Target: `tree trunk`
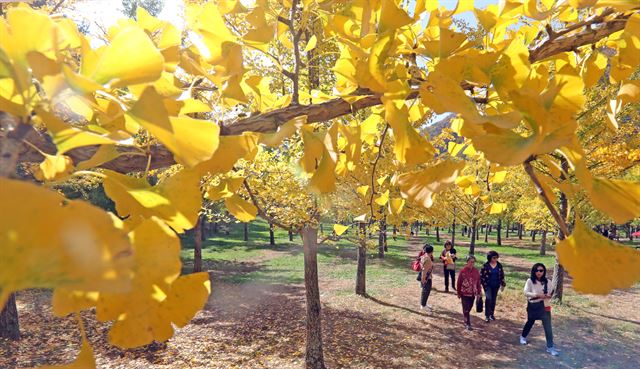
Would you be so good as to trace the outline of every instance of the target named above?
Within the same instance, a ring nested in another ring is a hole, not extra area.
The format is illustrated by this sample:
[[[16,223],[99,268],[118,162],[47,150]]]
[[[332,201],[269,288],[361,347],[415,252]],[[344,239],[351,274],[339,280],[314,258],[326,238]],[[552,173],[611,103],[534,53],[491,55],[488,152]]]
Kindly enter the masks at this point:
[[[366,296],[366,264],[367,260],[366,239],[366,223],[360,223],[360,242],[358,246],[357,265],[356,282],[355,287],[355,291],[357,295]]]
[[[320,225],[320,234],[324,234],[323,224],[321,222]]]
[[[271,223],[269,223],[269,233],[270,245],[273,246],[275,245],[274,225]]]
[[[523,236],[524,227],[522,223],[519,223],[518,226],[518,237],[521,241]]]
[[[480,234],[478,231],[477,221],[476,220],[476,224],[475,229],[476,227],[474,234],[475,232],[475,239],[478,240],[479,240]]]
[[[505,238],[507,239],[509,238],[509,234],[511,225],[508,221],[507,223],[506,230]]]
[[[536,235],[537,231],[536,230],[533,230],[532,232],[531,230],[532,242],[535,242]]]
[[[306,334],[307,332],[306,343],[305,368],[310,369],[325,369],[323,354],[321,324],[321,309],[318,279],[317,250],[317,236],[318,230],[309,226],[305,226],[302,230],[304,261],[304,273],[306,296]]]
[[[5,338],[13,340],[20,340],[19,322],[18,313],[16,303],[15,294],[10,294],[10,295],[4,307],[0,313],[0,338]]]
[[[198,217],[194,231],[194,258],[193,271],[194,273],[202,271],[202,252],[203,230],[204,217],[202,214]]]
[[[386,237],[386,220],[383,218],[380,222],[379,237],[378,254],[378,258],[384,258],[385,251]]]
[[[556,253],[553,277],[552,282],[553,299],[562,304],[563,292],[563,285],[565,273],[564,268],[560,263]],[[560,192],[560,202],[559,215],[566,221],[568,213],[568,201],[566,195],[562,192]],[[561,167],[564,172],[568,172],[569,164],[565,157],[561,157],[560,161],[561,163]],[[558,226],[558,239],[563,240],[566,236]],[[560,180],[566,180],[564,173],[561,173]]]
[[[540,255],[546,255],[546,237],[547,231],[545,228],[542,232],[541,238],[540,249]]]
[[[436,230],[436,241],[439,242],[440,242],[440,237],[439,228],[437,225]]]
[[[293,233],[290,229],[288,232],[289,240],[291,242],[293,242]]]
[[[476,236],[478,231],[477,228],[477,221],[474,217],[472,220],[471,231],[469,254],[474,254],[476,241]]]
[[[244,222],[243,225],[243,238],[246,243],[249,239],[248,222]]]
[[[490,232],[490,226],[486,225],[485,226],[485,235],[484,240],[485,244],[488,243],[488,236]]]
[[[497,245],[501,246],[502,244],[501,236],[502,226],[502,222],[500,218],[498,219],[497,230]]]
[[[452,234],[451,240],[452,246],[455,247],[455,232],[457,216],[457,209],[458,208],[454,207],[454,215],[452,225],[452,229],[451,236]]]
[[[218,226],[218,222],[213,222],[213,232],[214,234],[218,234],[219,230]]]

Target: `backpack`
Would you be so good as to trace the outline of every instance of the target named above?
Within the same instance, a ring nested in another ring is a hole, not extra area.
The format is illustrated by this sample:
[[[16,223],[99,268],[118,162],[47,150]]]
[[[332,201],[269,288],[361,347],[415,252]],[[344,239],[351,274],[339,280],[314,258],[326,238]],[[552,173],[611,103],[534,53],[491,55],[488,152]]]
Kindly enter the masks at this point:
[[[420,251],[420,252],[415,260],[411,263],[411,267],[413,271],[418,272],[420,272],[422,269],[421,258],[425,253],[424,251]]]

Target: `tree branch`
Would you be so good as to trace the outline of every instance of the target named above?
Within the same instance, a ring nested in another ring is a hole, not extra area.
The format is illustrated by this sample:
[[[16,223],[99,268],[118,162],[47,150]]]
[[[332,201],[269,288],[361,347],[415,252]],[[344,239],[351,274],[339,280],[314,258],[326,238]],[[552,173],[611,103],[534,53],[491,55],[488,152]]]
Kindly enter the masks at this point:
[[[545,191],[536,175],[531,163],[536,158],[532,156],[524,162],[523,166],[526,172],[530,178],[534,185],[540,197],[543,201],[563,233],[563,234],[568,236],[570,233],[568,229],[567,225],[564,219],[560,215],[555,207],[552,203]]]
[[[258,202],[248,183],[246,179],[243,182],[244,187],[249,195],[252,202],[257,209],[259,216],[268,222],[286,230],[295,230],[296,234],[299,230],[299,227],[297,228],[290,225],[289,226],[285,225],[274,218],[268,215],[262,208]]]
[[[371,217],[373,220],[374,216],[373,199],[376,192],[375,187],[375,178],[376,168],[379,161],[382,155],[382,150],[384,142],[387,132],[389,128],[389,124],[385,124],[385,127],[381,135],[380,143],[378,147],[378,153],[374,162],[372,166],[371,179],[371,194],[369,203],[371,212]]]

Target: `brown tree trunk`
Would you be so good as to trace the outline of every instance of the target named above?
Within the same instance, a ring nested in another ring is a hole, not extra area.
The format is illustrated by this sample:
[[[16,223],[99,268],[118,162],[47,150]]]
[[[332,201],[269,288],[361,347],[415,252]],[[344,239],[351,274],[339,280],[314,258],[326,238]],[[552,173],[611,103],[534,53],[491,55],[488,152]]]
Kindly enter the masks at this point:
[[[523,236],[524,227],[522,223],[519,223],[518,226],[518,237],[521,241]]]
[[[317,242],[318,230],[309,226],[305,226],[302,230],[304,261],[304,275],[306,295],[306,334],[307,332],[306,343],[305,368],[310,369],[325,369],[323,354],[323,350],[321,326],[321,309],[318,279],[317,250]]]
[[[497,227],[497,245],[501,246],[502,244],[501,236],[502,226],[502,221],[499,217]]]
[[[546,241],[547,235],[546,237],[547,231],[545,228],[542,232],[541,237],[540,251],[540,255],[546,255]]]
[[[270,245],[273,246],[275,245],[274,226],[272,223],[269,223],[269,233]]]
[[[204,217],[201,213],[198,218],[194,231],[194,260],[193,271],[194,273],[202,271],[202,252],[203,230]]]
[[[478,231],[477,228],[477,221],[475,217],[472,219],[471,232],[470,245],[469,250],[469,254],[474,254],[476,241],[476,236]]]
[[[458,208],[454,207],[454,215],[452,224],[451,241],[453,247],[455,247],[455,232],[457,216],[457,209]]]
[[[249,235],[248,226],[248,222],[244,222],[243,225],[243,239],[245,242],[249,241]]]
[[[439,228],[440,227],[436,226],[436,241],[439,242],[440,242],[440,237]]]
[[[553,277],[552,282],[553,299],[562,304],[563,292],[563,285],[565,273],[564,267],[560,263],[556,253]],[[560,192],[560,202],[559,215],[566,221],[568,213],[568,200],[566,196],[563,192]],[[561,166],[564,172],[568,172],[569,166],[568,161],[563,157],[560,158]],[[569,235],[564,234],[559,227],[558,234],[558,239],[562,240]],[[564,173],[561,173],[561,180],[566,180]]]
[[[378,242],[379,240],[378,249],[378,258],[384,258],[385,254],[386,238],[386,220],[384,217],[380,222],[379,237]]]
[[[486,225],[485,226],[485,232],[484,237],[485,235],[484,240],[485,244],[488,243],[488,236],[490,232],[490,226]]]
[[[366,296],[366,264],[367,260],[366,239],[366,223],[360,223],[360,242],[358,246],[356,282],[355,287],[355,292],[357,295]]]
[[[6,338],[12,340],[20,340],[19,321],[17,308],[15,294],[11,294],[8,299],[4,307],[0,313],[0,338]]]
[[[537,231],[536,230],[533,230],[532,232],[531,230],[532,242],[535,242],[536,235]]]
[[[288,232],[289,241],[292,242],[293,242],[293,233],[290,229]]]
[[[511,225],[508,221],[507,223],[505,237],[507,239],[509,238],[509,234]]]

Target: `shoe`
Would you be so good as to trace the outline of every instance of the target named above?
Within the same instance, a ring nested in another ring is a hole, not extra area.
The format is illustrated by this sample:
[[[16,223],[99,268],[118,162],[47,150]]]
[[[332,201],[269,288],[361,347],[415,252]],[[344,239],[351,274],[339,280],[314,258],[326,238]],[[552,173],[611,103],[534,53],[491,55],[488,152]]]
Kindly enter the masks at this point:
[[[546,352],[552,355],[553,356],[558,356],[559,354],[559,352],[554,348],[556,347],[551,347],[546,349]]]
[[[490,322],[490,318],[488,317],[486,317],[485,320],[485,322],[489,323]]]
[[[521,336],[520,336],[519,340],[521,345],[527,345],[528,343],[525,337]]]
[[[492,314],[489,318],[490,320],[495,321],[495,318]]]
[[[472,331],[473,330],[470,324],[466,324],[465,322],[465,330],[470,331]]]
[[[420,305],[420,310],[425,310],[426,308],[426,306],[424,306]]]
[[[446,294],[447,293],[449,292],[449,288],[447,286],[445,289]]]
[[[427,303],[426,308],[429,310],[433,310],[433,306],[428,304]]]
[[[453,285],[452,287],[453,291],[457,291],[455,287]]]

